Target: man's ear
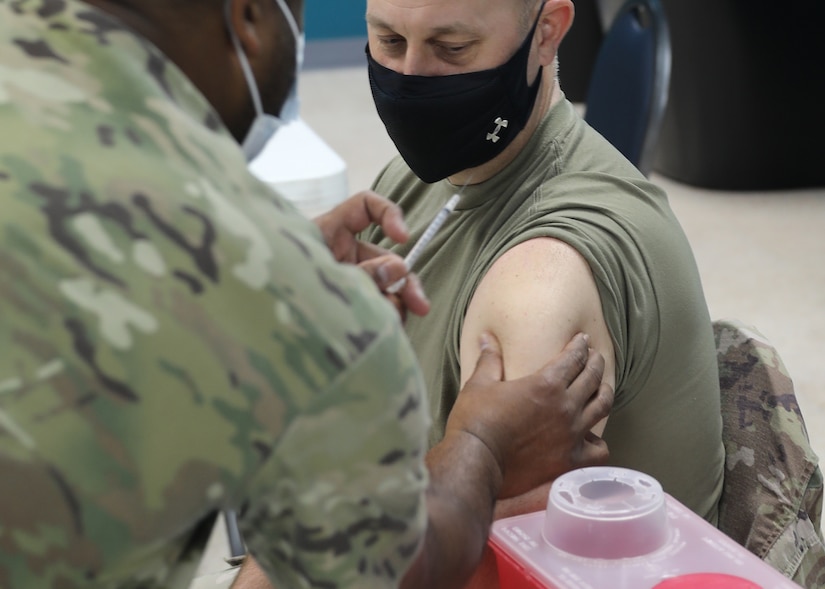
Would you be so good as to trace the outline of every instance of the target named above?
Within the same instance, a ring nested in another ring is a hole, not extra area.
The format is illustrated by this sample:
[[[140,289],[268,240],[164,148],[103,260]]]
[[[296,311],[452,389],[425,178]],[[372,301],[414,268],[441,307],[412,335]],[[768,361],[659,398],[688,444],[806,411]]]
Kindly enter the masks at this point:
[[[264,13],[260,0],[228,0],[227,17],[229,23],[232,27],[247,58],[252,61],[259,55],[263,47],[262,38],[264,31],[263,25]]]
[[[550,65],[557,54],[559,46],[573,23],[575,9],[571,0],[547,0],[543,6],[536,33],[539,50],[539,62],[544,66]]]

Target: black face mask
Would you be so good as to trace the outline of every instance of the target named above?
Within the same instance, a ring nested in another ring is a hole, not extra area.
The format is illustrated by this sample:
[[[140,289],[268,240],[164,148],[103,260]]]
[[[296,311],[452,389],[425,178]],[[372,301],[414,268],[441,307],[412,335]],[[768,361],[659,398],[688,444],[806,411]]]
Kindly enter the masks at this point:
[[[500,154],[524,127],[532,111],[541,81],[542,68],[531,86],[527,82],[527,64],[531,45],[538,19],[523,43],[507,63],[495,68],[477,72],[440,76],[403,75],[380,65],[372,57],[367,46],[368,71],[372,93],[378,113],[400,154],[416,175],[426,183],[436,182],[460,171],[475,167],[489,161]]]

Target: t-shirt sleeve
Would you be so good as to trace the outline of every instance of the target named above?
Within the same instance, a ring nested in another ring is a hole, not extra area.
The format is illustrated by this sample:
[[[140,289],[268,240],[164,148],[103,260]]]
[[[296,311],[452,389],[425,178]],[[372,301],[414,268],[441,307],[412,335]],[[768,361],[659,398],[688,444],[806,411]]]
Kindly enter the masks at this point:
[[[587,261],[599,291],[603,314],[614,344],[616,367],[616,409],[627,403],[647,378],[655,356],[644,351],[656,348],[659,335],[658,302],[650,276],[649,261],[645,253],[652,247],[668,250],[661,255],[671,260],[669,231],[674,231],[666,210],[659,201],[651,198],[631,182],[594,175],[568,175],[553,186],[554,197],[542,206],[530,208],[527,219],[521,221],[517,231],[503,233],[496,246],[499,256],[519,243],[539,237],[550,237],[563,241],[575,249]]]

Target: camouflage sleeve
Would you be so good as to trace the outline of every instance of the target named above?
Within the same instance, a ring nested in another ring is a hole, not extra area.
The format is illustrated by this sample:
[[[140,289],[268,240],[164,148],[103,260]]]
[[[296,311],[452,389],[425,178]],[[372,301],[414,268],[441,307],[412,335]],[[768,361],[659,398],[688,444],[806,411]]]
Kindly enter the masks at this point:
[[[822,532],[823,479],[818,457],[811,447],[806,426],[790,375],[777,349],[755,328],[735,320],[716,320],[713,324],[719,364],[726,464],[725,482],[719,507],[719,528],[725,533],[782,573],[804,587],[825,587],[825,547]]]
[[[396,586],[417,551],[426,520],[422,496],[426,486],[426,471],[423,465],[422,424],[426,422],[417,371],[395,372],[404,365],[407,354],[406,340],[394,334],[376,342],[351,370],[318,397],[314,409],[292,423],[263,471],[256,479],[249,504],[240,522],[250,551],[279,587],[380,588]]]
[[[391,586],[411,558],[422,532],[426,406],[419,371],[395,312],[362,271],[335,263],[315,227],[249,175],[238,147],[205,100],[161,53],[85,2],[0,2],[0,300],[0,588],[169,588],[186,586],[184,556],[202,549],[204,528],[222,507],[244,507],[243,527],[266,568],[289,586],[305,586],[311,578],[328,587],[353,586],[352,567],[371,566],[376,586]]]

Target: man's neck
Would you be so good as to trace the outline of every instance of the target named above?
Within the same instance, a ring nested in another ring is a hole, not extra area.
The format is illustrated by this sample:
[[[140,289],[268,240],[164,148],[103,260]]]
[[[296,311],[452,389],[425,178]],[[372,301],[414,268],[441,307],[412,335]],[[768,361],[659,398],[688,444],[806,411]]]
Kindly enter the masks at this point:
[[[447,179],[456,186],[463,186],[467,184],[479,184],[493,177],[507,167],[518,155],[528,142],[549,110],[562,99],[562,95],[557,78],[546,77],[542,81],[532,113],[524,128],[504,151],[493,159],[479,166],[456,173]]]

